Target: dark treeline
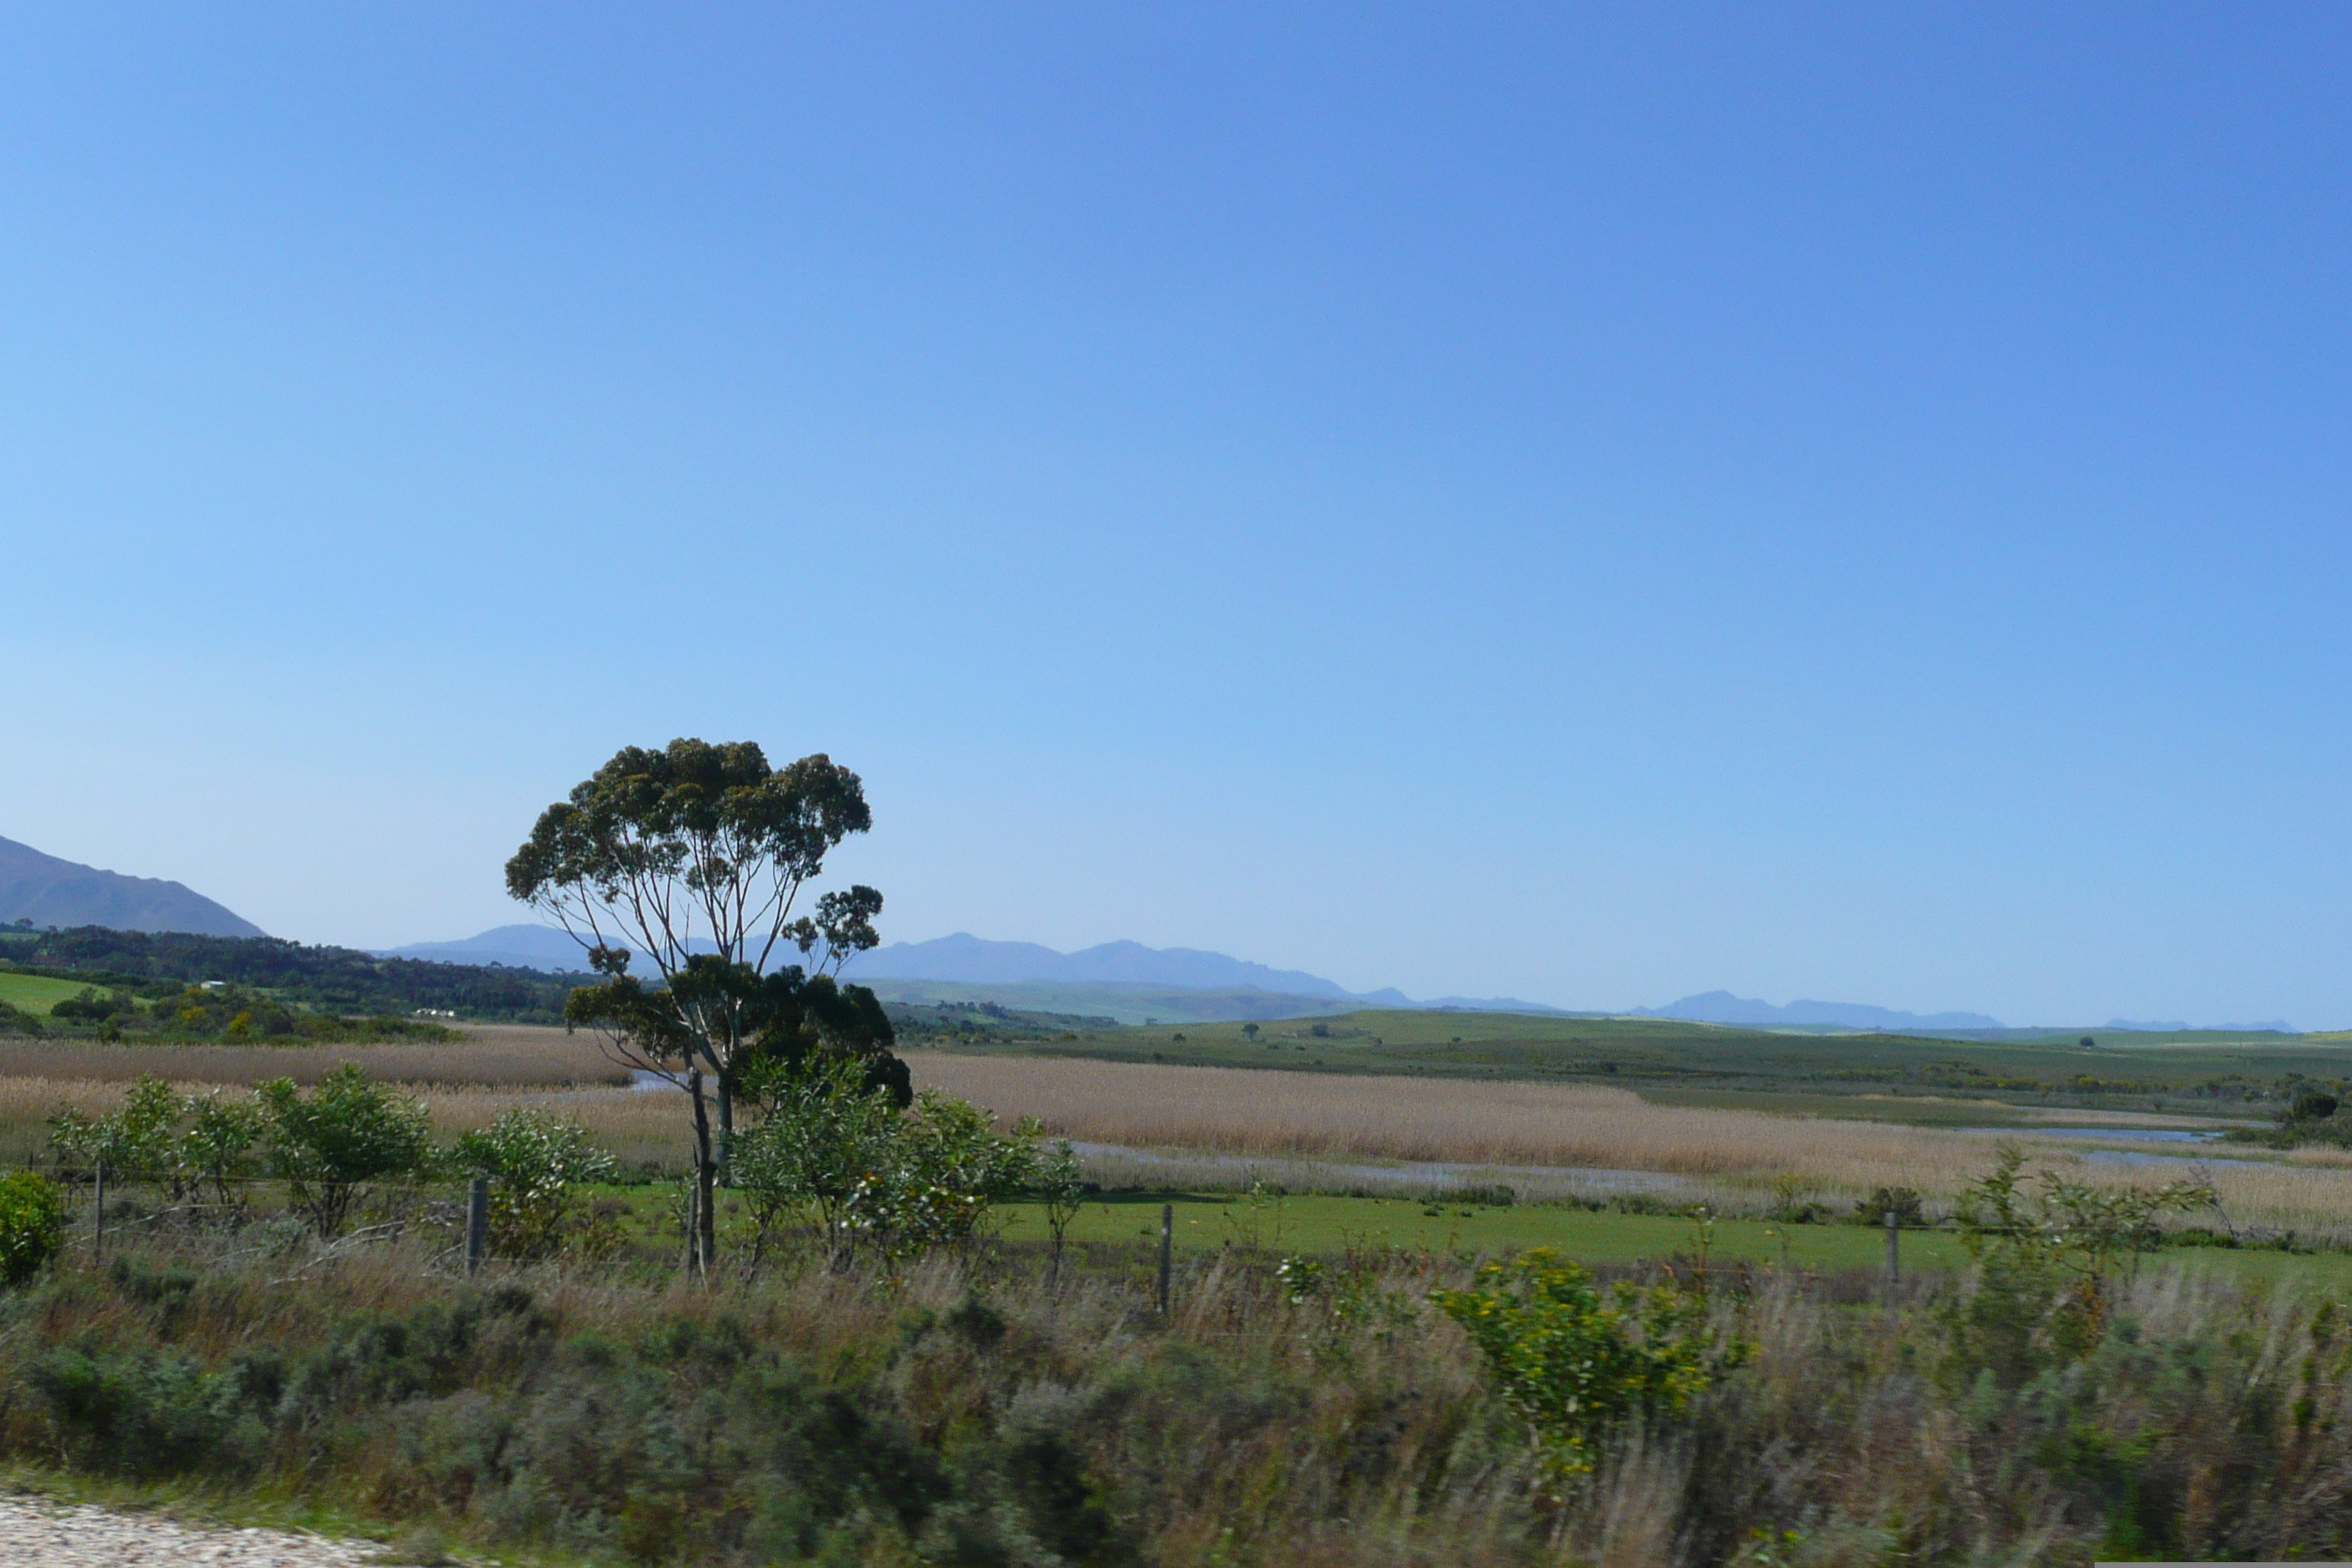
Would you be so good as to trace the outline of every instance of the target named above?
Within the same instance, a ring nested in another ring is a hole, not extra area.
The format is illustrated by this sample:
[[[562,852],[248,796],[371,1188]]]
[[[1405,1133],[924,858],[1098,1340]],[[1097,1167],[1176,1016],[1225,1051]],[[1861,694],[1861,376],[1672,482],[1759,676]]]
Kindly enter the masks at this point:
[[[0,947],[0,954],[22,968],[89,975],[101,984],[127,980],[180,983],[215,981],[270,992],[282,1001],[337,1014],[406,1014],[425,1008],[483,1020],[559,1023],[566,995],[576,979],[533,971],[379,957],[352,949],[307,945],[275,938],[229,938],[183,933],[149,933],[86,926],[58,931],[18,933]]]

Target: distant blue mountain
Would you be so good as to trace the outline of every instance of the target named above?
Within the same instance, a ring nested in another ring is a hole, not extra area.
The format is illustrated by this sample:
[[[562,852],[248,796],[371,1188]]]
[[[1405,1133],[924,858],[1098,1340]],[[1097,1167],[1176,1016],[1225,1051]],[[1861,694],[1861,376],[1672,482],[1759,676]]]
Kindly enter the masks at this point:
[[[1355,995],[1332,981],[1301,972],[1282,970],[1211,952],[1183,948],[1156,950],[1130,941],[1113,942],[1066,954],[1035,943],[990,941],[961,932],[927,942],[894,943],[860,956],[845,968],[845,975],[856,978],[919,979],[979,984],[1027,982],[1152,984],[1202,990],[1245,987],[1293,994],[1349,999]]]
[[[94,925],[116,930],[231,937],[259,937],[262,930],[215,901],[177,882],[123,875],[55,858],[12,840],[0,837],[0,924],[23,920],[39,927]]]
[[[1055,984],[1111,986],[1150,985],[1202,992],[1244,990],[1380,1007],[1558,1013],[1559,1009],[1508,998],[1483,999],[1450,996],[1422,1004],[1392,987],[1360,994],[1310,973],[1280,970],[1213,952],[1183,948],[1153,949],[1130,941],[1112,942],[1067,954],[1036,943],[992,941],[962,932],[922,942],[898,942],[862,955],[845,967],[845,976],[863,981],[904,980],[976,985]],[[580,945],[561,931],[535,924],[505,925],[460,941],[417,943],[382,952],[383,955],[467,964],[492,963],[559,972],[579,971],[586,967]]]
[[[2298,1033],[2293,1025],[2284,1020],[2259,1021],[2249,1023],[2225,1023],[2198,1026],[2183,1021],[2139,1021],[2114,1018],[2105,1026],[2109,1029],[2130,1032],[2182,1032],[2197,1029],[2227,1031]]]
[[[1506,997],[1478,999],[1446,995],[1421,1003],[1404,999],[1380,1005],[1428,1009],[1528,1014],[1567,1016],[1576,1016],[1567,1009]],[[1391,991],[1363,997],[1368,1002],[1377,996],[1399,996],[1398,993]]]
[[[1921,1015],[1867,1005],[1798,1000],[1780,1007],[1759,1000],[1740,998],[1725,990],[1686,996],[1662,1008],[1634,1008],[1630,1016],[1735,1025],[1846,1027],[1864,1030],[1945,1029],[1997,1029],[2004,1026],[1995,1018],[1972,1013],[1952,1012]]]
[[[378,951],[378,956],[397,957],[461,964],[483,965],[495,963],[512,968],[527,968],[556,973],[585,972],[588,967],[583,950],[570,935],[557,929],[536,924],[513,924],[495,928],[467,939],[412,944],[402,948]]]

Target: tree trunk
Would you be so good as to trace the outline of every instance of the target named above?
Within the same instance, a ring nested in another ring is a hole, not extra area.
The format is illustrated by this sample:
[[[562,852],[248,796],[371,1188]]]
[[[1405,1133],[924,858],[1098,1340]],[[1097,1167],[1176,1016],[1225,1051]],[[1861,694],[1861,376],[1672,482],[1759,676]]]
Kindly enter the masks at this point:
[[[731,1084],[728,1075],[722,1074],[717,1078],[718,1123],[716,1155],[719,1181],[732,1184],[728,1171],[732,1142],[732,1121]]]
[[[688,1088],[693,1105],[696,1137],[696,1167],[693,1210],[691,1219],[690,1268],[697,1276],[708,1277],[716,1263],[713,1134],[701,1071],[698,1067],[688,1072]]]

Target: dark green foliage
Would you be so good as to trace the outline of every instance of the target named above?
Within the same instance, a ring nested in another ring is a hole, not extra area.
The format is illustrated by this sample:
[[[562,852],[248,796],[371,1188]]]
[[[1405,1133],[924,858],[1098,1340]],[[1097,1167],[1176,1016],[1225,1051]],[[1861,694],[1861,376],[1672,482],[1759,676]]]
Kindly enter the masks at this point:
[[[254,1091],[265,1156],[271,1173],[288,1183],[290,1201],[325,1237],[339,1233],[367,1184],[414,1175],[425,1168],[431,1155],[428,1118],[423,1106],[369,1080],[358,1068],[347,1066],[331,1072],[305,1096],[289,1079],[262,1084]]]
[[[1921,1194],[1915,1189],[1907,1187],[1880,1187],[1857,1206],[1854,1213],[1856,1224],[1882,1228],[1892,1216],[1899,1226],[1915,1226],[1923,1221],[1923,1202]]]
[[[24,1373],[28,1386],[46,1401],[62,1447],[79,1467],[104,1473],[144,1478],[185,1473],[243,1449],[228,1440],[248,1411],[245,1385],[236,1370],[206,1371],[189,1355],[156,1351],[113,1352],[91,1345],[58,1345],[32,1361]]]
[[[75,996],[58,1002],[51,1008],[52,1016],[70,1022],[99,1024],[113,1018],[133,1016],[139,1011],[137,998],[123,990],[115,989],[102,995],[93,987],[86,987]]]
[[[496,1251],[509,1257],[547,1257],[571,1242],[590,1252],[600,1250],[604,1241],[583,1218],[578,1189],[584,1184],[612,1180],[614,1170],[612,1156],[590,1144],[585,1130],[541,1110],[520,1108],[504,1112],[488,1127],[467,1132],[450,1152],[446,1163],[457,1171],[489,1181],[489,1241]]]
[[[79,927],[42,934],[31,943],[10,943],[5,953],[19,967],[143,994],[171,994],[185,984],[218,980],[249,990],[266,990],[279,1001],[332,1014],[404,1017],[419,1010],[450,1011],[473,1018],[556,1023],[571,980],[533,971],[383,958],[353,950],[301,944],[273,938],[231,938]]]
[[[1476,1184],[1433,1194],[1430,1201],[1457,1204],[1483,1207],[1512,1207],[1517,1204],[1517,1194],[1515,1188],[1506,1184]]]
[[[629,1065],[668,1073],[688,1090],[696,1147],[690,1254],[698,1271],[716,1262],[716,1185],[729,1156],[740,1079],[788,1011],[802,1016],[793,1031],[822,1035],[825,1019],[811,1016],[800,969],[769,974],[789,943],[827,984],[849,958],[876,945],[882,895],[862,885],[822,896],[813,916],[793,917],[796,899],[844,839],[872,826],[859,777],[820,752],[772,769],[759,744],[678,738],[661,750],[627,746],[541,815],[506,867],[508,890],[592,943],[589,960],[604,983],[577,990],[566,1004],[565,1022],[601,1029]],[[877,1037],[846,1048],[871,1057],[888,1040],[889,1023],[869,993],[840,1020]],[[645,984],[628,973],[641,955],[656,984]]]
[[[65,1197],[58,1184],[43,1173],[26,1170],[0,1178],[0,1285],[20,1286],[31,1279],[63,1248],[66,1225]]]
[[[2307,1089],[2295,1094],[2289,1110],[2288,1120],[2298,1122],[2323,1121],[2336,1115],[2339,1103],[2336,1096],[2316,1089]]]

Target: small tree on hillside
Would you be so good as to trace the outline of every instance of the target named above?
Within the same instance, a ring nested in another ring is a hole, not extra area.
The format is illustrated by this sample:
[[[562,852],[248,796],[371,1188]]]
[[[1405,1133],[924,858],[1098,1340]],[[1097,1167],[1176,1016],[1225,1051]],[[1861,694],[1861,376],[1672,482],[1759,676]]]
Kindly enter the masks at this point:
[[[788,943],[818,973],[835,972],[848,957],[875,944],[881,894],[863,886],[820,898],[813,916],[793,913],[798,896],[845,837],[871,826],[859,777],[820,753],[772,769],[757,743],[712,744],[681,738],[661,751],[627,747],[543,814],[505,869],[509,893],[553,919],[582,942],[604,984],[574,993],[566,1018],[604,1028],[621,1061],[666,1076],[688,1092],[696,1138],[694,1266],[706,1270],[716,1257],[713,1189],[727,1155],[739,1075],[760,1035],[770,968]],[[652,973],[650,986],[628,971],[639,954]]]

